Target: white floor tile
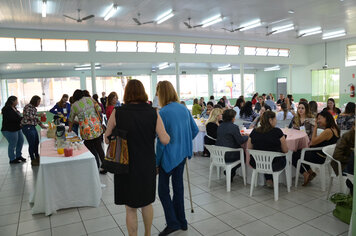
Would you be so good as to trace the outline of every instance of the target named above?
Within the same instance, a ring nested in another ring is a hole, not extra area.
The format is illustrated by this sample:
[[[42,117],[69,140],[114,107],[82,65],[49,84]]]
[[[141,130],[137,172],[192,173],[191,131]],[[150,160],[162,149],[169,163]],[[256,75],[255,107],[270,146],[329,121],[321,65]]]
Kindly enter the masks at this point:
[[[329,233],[333,235],[337,235],[345,232],[348,231],[349,225],[346,224],[339,220],[335,217],[332,217],[325,215],[310,221],[307,223],[321,230]]]
[[[88,236],[124,236],[124,233],[119,229],[121,228],[114,228],[112,229],[106,230],[94,233],[88,234]]]
[[[19,217],[19,213],[11,213],[13,214],[4,215],[0,216],[0,227],[3,226],[14,224],[18,222]]]
[[[257,220],[256,218],[240,210],[236,210],[231,212],[218,216],[219,219],[230,226],[234,228],[239,227],[246,224],[250,223]]]
[[[50,222],[49,217],[45,218],[37,219],[34,220],[23,222],[19,224],[18,233],[19,235],[24,234],[30,233],[50,228]]]
[[[27,234],[22,235],[24,236],[47,236],[51,235],[51,230],[49,229],[45,230],[44,230],[31,233]]]
[[[326,236],[331,234],[327,234],[327,233],[313,227],[307,224],[303,224],[301,225],[296,227],[289,230],[285,232],[283,232],[289,236],[299,236],[304,235],[321,236]]]
[[[52,215],[50,219],[51,221],[51,227],[56,227],[60,226],[74,223],[81,222],[82,220],[80,216],[78,211],[74,211],[76,212],[61,213]]]
[[[3,236],[16,236],[17,228],[17,224],[11,224],[13,225],[8,225],[0,227],[0,235]]]
[[[238,231],[245,235],[262,236],[271,236],[280,233],[277,229],[275,229],[268,225],[260,221],[255,221],[253,222],[237,228]]]
[[[110,215],[110,213],[107,209],[106,207],[99,207],[97,208],[91,208],[79,209],[79,212],[83,220],[87,220],[101,217]]]
[[[221,221],[216,218],[212,218],[210,219],[209,219],[194,223],[192,225],[197,231],[203,235],[207,236],[212,235],[217,235],[221,233],[226,232],[232,229],[231,227]]]
[[[277,212],[275,209],[271,208],[260,203],[257,203],[257,204],[244,208],[241,209],[241,210],[258,219],[271,215]]]
[[[302,222],[292,217],[280,212],[279,212],[275,214],[261,219],[261,221],[277,229],[282,232],[290,229],[302,224]]]
[[[331,200],[327,200],[321,199],[320,198],[308,202],[304,204],[303,205],[314,210],[324,214],[328,213],[334,210],[335,208],[335,204],[330,201]]]
[[[215,216],[216,216],[229,212],[234,211],[236,208],[232,206],[225,202],[221,201],[216,201],[218,202],[214,202],[204,205],[201,206],[203,209],[207,211],[211,214]]]
[[[299,205],[297,206],[284,211],[282,212],[297,219],[303,222],[309,221],[310,220],[316,218],[322,214],[302,205]]]
[[[52,228],[52,236],[77,236],[86,235],[86,232],[84,226],[82,222],[78,222],[80,223],[76,223]]]

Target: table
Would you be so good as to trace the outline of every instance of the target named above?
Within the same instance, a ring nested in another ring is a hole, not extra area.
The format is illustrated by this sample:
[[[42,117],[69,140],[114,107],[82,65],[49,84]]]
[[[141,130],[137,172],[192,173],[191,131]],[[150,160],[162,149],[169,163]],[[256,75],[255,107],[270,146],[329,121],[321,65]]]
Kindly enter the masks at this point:
[[[72,157],[59,156],[54,147],[54,139],[46,139],[44,131],[41,134],[41,156],[39,170],[36,183],[35,190],[30,197],[30,203],[33,203],[32,214],[43,213],[48,216],[54,213],[59,209],[88,206],[98,207],[99,206],[102,193],[100,180],[96,162],[94,156],[83,146],[81,150],[75,150]]]
[[[289,163],[290,167],[289,165],[290,170],[292,169],[291,165],[292,155],[293,152],[307,147],[309,146],[309,139],[307,133],[304,131],[297,130],[293,129],[288,129],[284,128],[280,130],[282,130],[284,134],[288,135],[287,136],[286,140],[289,152],[288,151],[287,158],[287,166]],[[252,168],[249,164],[250,156],[247,151],[245,152],[246,158],[246,175],[247,183],[251,183]],[[265,181],[264,176],[262,175],[258,175],[258,185],[264,185]],[[285,185],[286,181],[285,174],[281,174],[279,178],[280,183],[284,183]],[[248,136],[252,131],[252,129],[248,129],[244,131]],[[237,174],[241,175],[242,177],[242,172],[240,167],[238,170],[237,168]],[[291,177],[295,176],[295,171],[293,171]],[[246,145],[243,147],[246,148]]]
[[[203,152],[204,150],[204,137],[206,134],[205,120],[203,119],[194,119],[199,129],[199,133],[197,135],[193,140],[193,152],[195,153],[199,152]]]

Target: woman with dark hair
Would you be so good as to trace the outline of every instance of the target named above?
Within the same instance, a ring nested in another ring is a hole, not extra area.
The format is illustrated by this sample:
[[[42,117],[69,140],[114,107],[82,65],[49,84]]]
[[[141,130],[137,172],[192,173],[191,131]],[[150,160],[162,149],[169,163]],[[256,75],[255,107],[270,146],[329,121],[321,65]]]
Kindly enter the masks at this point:
[[[205,110],[201,113],[201,117],[205,119],[208,119],[210,114],[213,109],[214,104],[213,103],[209,101],[206,106]]]
[[[50,110],[51,113],[56,115],[57,117],[61,117],[61,121],[62,122],[68,124],[67,121],[67,120],[69,117],[71,106],[68,102],[69,97],[67,94],[63,94],[63,95],[60,101],[51,109]],[[65,120],[62,118],[65,117]],[[60,116],[64,116],[62,117]]]
[[[109,119],[115,107],[118,100],[118,96],[116,92],[111,92],[108,97],[107,99],[106,110],[106,116],[109,121]]]
[[[93,155],[95,156],[98,168],[100,168],[100,160],[101,162],[105,159],[105,154],[102,145],[102,139],[103,129],[100,117],[96,111],[102,112],[100,106],[90,97],[84,96],[84,92],[80,90],[76,90],[73,95],[74,101],[69,118],[69,127],[68,132],[72,132],[73,125],[76,117],[78,118],[81,138],[84,140],[84,144]],[[106,170],[101,168],[100,171],[101,174],[106,174]]]
[[[257,101],[258,93],[255,93],[252,98],[251,101],[253,106],[254,105],[258,102]]]
[[[240,117],[240,111],[243,106],[244,106],[245,102],[243,98],[242,99],[240,95],[240,98],[237,99],[235,105],[233,109],[234,110],[236,111],[236,115],[235,119],[239,119]]]
[[[317,116],[314,127],[310,144],[310,147],[322,147],[337,143],[335,142],[339,139],[340,131],[335,122],[331,114],[326,110],[325,110],[320,113]],[[325,154],[321,151],[307,151],[305,154],[304,160],[314,163],[318,164],[322,164],[325,162],[326,158]],[[311,169],[309,165],[302,164],[300,169],[300,173],[304,175],[304,182],[303,186],[306,186],[317,174]],[[297,150],[299,151],[293,153],[292,164],[297,168],[297,163],[301,156],[301,150]],[[317,135],[317,130],[318,126],[324,128],[324,131],[319,135]]]
[[[338,116],[341,112],[341,110],[340,109],[336,107],[335,102],[336,101],[332,98],[329,98],[327,101],[327,107],[323,109],[323,111],[327,111],[330,112],[330,113],[334,118],[337,114]]]
[[[192,111],[192,115],[195,116],[197,116],[201,114],[203,108],[199,105],[198,100],[196,97],[193,101]]]
[[[37,112],[37,108],[41,102],[41,98],[36,95],[31,98],[30,103],[25,106],[23,110],[23,118],[21,122],[23,134],[24,134],[26,138],[29,145],[29,153],[31,160],[31,164],[34,166],[38,166],[40,157],[39,152],[39,137],[36,128],[37,125],[40,125],[41,128],[46,129],[46,128],[41,122],[38,117]]]
[[[22,149],[24,141],[23,135],[21,129],[21,122],[22,118],[20,113],[17,109],[18,101],[17,97],[11,95],[7,100],[4,107],[2,109],[2,114],[3,116],[1,132],[8,142],[9,143],[8,148],[8,155],[10,160],[9,163],[14,164],[20,163],[21,161],[26,162],[26,159],[22,157]]]
[[[293,102],[294,100],[292,95],[290,94],[289,93],[285,99],[285,103],[287,104],[287,108],[294,116],[295,112],[295,106]]]
[[[276,128],[277,121],[275,113],[271,111],[265,111],[260,120],[261,124],[260,127],[254,129],[251,133],[249,137],[247,145],[249,149],[261,150],[266,151],[287,153],[288,149],[285,137],[281,129]],[[284,156],[274,158],[272,165],[273,172],[282,170],[286,165],[286,160]],[[272,175],[265,174],[266,184],[269,188],[273,186]],[[256,168],[256,163],[253,157],[251,155],[250,164],[253,168]]]
[[[87,90],[83,90],[84,97],[91,97],[90,92]]]
[[[288,111],[287,105],[286,103],[282,103],[281,106],[281,111],[277,113],[277,117],[276,115],[277,120],[281,121],[284,120],[292,120],[294,116],[293,115],[289,110]]]
[[[161,116],[166,130],[170,137],[171,142],[166,146],[159,140],[157,141],[156,152],[156,162],[159,172],[158,194],[163,207],[167,226],[159,235],[167,235],[181,229],[187,231],[188,224],[185,216],[184,197],[184,186],[183,175],[186,159],[193,155],[192,144],[192,140],[198,135],[199,130],[189,111],[183,105],[179,104],[179,98],[172,84],[167,81],[162,81],[159,88],[158,93],[159,103],[162,108],[159,113]],[[172,183],[173,191],[173,198],[170,194],[170,183]]]
[[[218,105],[219,105],[223,108],[227,107],[226,106],[224,98],[220,98],[217,104]]]
[[[241,108],[240,113],[240,117],[241,119],[246,121],[251,122],[259,115],[253,111],[252,106],[252,102],[248,101],[249,102],[246,102],[244,106]]]
[[[343,113],[340,114],[336,120],[336,122],[340,130],[350,130],[352,127],[354,123],[355,119],[355,103],[353,102],[348,102]]]
[[[308,105],[309,105],[309,109],[312,116],[316,117],[318,113],[318,103],[317,105],[316,101],[310,101]]]
[[[105,113],[104,105],[103,104],[99,102],[99,99],[98,94],[94,94],[92,97],[99,105],[101,108],[102,114]]]
[[[137,235],[138,222],[137,221],[137,208],[141,208],[142,216],[145,228],[145,235],[150,235],[153,217],[153,211],[152,204],[155,200],[156,194],[156,165],[154,144],[157,133],[159,141],[163,145],[167,145],[170,140],[158,111],[147,103],[148,98],[143,85],[140,81],[132,79],[128,82],[125,88],[124,99],[124,103],[121,107],[116,108],[110,117],[107,130],[105,134],[105,142],[109,143],[108,137],[111,135],[114,128],[126,131],[129,156],[129,173],[124,175],[114,175],[115,205],[126,205],[126,223],[129,235]]]

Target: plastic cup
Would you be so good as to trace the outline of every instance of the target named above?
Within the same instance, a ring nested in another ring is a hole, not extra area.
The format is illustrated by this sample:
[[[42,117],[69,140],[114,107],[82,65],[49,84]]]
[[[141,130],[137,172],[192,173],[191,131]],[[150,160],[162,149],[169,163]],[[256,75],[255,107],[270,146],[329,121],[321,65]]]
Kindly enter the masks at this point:
[[[73,156],[73,148],[64,148],[64,153],[65,157],[68,157]]]
[[[64,154],[64,148],[57,148],[57,153],[61,155]]]

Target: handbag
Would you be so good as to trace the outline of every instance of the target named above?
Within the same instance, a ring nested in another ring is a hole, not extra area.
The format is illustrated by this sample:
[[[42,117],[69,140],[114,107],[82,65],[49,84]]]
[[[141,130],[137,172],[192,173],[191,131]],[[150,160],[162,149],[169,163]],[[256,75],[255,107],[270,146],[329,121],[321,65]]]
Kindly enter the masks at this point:
[[[347,224],[351,224],[350,223],[352,212],[352,206],[353,200],[351,195],[347,195],[342,193],[335,193],[335,194],[331,196],[330,200],[337,205],[333,211],[333,215],[337,218],[343,222]]]
[[[109,172],[115,174],[129,174],[129,157],[127,137],[128,133],[127,131],[118,128],[118,108],[116,108],[116,126],[113,130],[111,135],[108,137],[109,141],[109,145],[103,163],[103,168]]]

